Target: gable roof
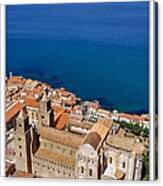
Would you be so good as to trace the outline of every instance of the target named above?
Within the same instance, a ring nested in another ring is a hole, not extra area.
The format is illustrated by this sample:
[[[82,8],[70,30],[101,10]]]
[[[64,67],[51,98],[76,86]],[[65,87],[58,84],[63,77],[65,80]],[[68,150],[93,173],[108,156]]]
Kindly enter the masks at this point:
[[[6,111],[5,115],[6,123],[7,123],[12,119],[17,116],[20,111],[24,106],[25,105],[19,102],[18,102],[15,104]]]
[[[83,136],[81,136],[74,134],[64,131],[55,129],[54,128],[46,127],[41,127],[40,130],[40,134],[41,138],[55,142],[59,144],[60,144],[71,147],[72,148],[78,149],[83,139]]]
[[[101,139],[100,135],[96,132],[90,132],[85,139],[83,143],[84,144],[89,144],[96,150],[101,140]]]

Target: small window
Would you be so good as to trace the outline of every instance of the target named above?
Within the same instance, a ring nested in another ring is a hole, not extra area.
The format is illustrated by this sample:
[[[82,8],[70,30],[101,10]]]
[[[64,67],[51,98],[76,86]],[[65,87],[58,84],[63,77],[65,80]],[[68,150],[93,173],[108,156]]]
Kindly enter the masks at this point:
[[[21,139],[22,138],[18,137],[18,141],[21,141]]]
[[[22,153],[21,152],[19,153],[20,157],[22,157]]]
[[[22,125],[23,124],[19,123],[19,127],[22,127]]]
[[[93,173],[92,169],[89,169],[89,176],[91,176],[92,178]]]
[[[109,158],[109,163],[112,164],[112,157]]]
[[[32,115],[31,113],[32,116],[32,119],[34,119],[34,113],[32,111]]]
[[[84,172],[84,168],[85,167],[81,166],[81,171],[82,175]]]
[[[19,149],[23,148],[21,147],[23,146],[19,145]]]
[[[122,168],[125,168],[125,162],[122,163]]]

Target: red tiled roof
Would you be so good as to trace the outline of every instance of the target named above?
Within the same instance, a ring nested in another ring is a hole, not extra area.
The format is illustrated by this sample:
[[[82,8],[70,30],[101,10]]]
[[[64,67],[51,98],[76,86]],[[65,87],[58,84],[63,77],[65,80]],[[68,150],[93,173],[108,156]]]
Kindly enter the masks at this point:
[[[146,119],[143,117],[138,115],[134,115],[125,113],[120,113],[119,116],[121,118],[125,118],[130,120],[139,121],[143,121]]]
[[[132,117],[130,114],[123,113],[120,113],[119,116],[121,118],[123,118],[130,119],[131,121]]]
[[[64,131],[60,130],[59,130],[52,128],[45,127],[41,127],[40,130],[40,134],[41,138],[55,142],[59,144],[60,144],[71,147],[77,149],[79,148],[79,146],[81,143],[83,139],[83,136],[81,136]]]
[[[24,84],[26,80],[19,76],[15,76],[11,77],[9,80],[8,78],[8,83],[13,83]]]
[[[59,119],[64,112],[64,110],[61,110],[57,112],[55,118],[54,118],[56,122],[58,119]]]
[[[61,106],[54,106],[54,112],[57,113],[64,110],[65,109]]]
[[[26,105],[30,107],[39,108],[39,102],[37,101],[33,98],[27,98],[25,101]]]
[[[56,122],[56,126],[55,124],[56,129],[62,130],[63,129],[64,129],[69,120],[69,114],[67,113],[62,113],[61,115]]]
[[[17,102],[17,103],[8,110],[7,110],[5,115],[6,119],[6,122],[8,122],[18,114],[20,110],[24,107],[24,104],[23,104],[19,102]]]

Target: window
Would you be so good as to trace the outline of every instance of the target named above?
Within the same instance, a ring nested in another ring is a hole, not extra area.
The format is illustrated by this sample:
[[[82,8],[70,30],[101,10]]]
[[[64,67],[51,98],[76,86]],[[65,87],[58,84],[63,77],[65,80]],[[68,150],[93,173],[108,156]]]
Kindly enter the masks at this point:
[[[89,169],[89,176],[91,176],[92,178],[93,173],[92,169]]]
[[[22,138],[18,137],[18,141],[21,141],[21,139]]]
[[[32,111],[32,119],[34,119],[34,113]]]
[[[19,123],[19,127],[22,127],[22,125],[23,124]]]
[[[22,153],[21,152],[19,153],[20,157],[22,157]]]
[[[109,158],[109,163],[112,164],[112,157]]]
[[[122,168],[125,168],[125,162],[122,162]]]
[[[23,146],[19,145],[19,149],[23,148],[21,147]]]
[[[81,171],[82,175],[84,172],[84,168],[85,167],[81,166]]]

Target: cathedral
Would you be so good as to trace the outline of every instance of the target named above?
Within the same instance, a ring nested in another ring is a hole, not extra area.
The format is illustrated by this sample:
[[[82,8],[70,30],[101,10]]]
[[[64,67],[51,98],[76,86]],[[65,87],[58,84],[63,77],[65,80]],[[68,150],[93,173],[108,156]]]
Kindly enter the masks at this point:
[[[67,130],[59,130],[55,128],[55,117],[52,109],[51,102],[46,91],[44,91],[39,101],[39,105],[31,106],[24,104],[16,118],[15,134],[14,139],[15,143],[16,163],[16,172],[31,174],[35,177],[71,178],[104,179],[115,179],[140,180],[141,176],[144,148],[141,143],[132,138],[126,136],[124,131],[122,132],[119,128],[114,126],[114,122],[110,119],[102,119],[96,122],[87,134],[80,135],[70,132]]]

